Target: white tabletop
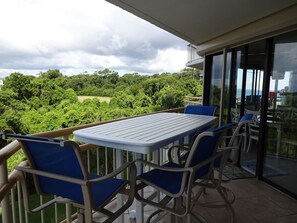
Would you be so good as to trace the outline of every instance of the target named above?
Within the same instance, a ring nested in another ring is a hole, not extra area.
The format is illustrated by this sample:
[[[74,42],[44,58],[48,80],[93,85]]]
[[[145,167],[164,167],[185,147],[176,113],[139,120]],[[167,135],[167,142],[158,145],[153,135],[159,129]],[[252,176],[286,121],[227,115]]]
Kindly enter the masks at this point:
[[[217,118],[212,116],[193,115],[177,113],[158,113],[149,115],[113,122],[79,130],[73,132],[77,141],[103,146],[129,151],[145,154],[149,153],[185,136],[186,136],[214,123]]]

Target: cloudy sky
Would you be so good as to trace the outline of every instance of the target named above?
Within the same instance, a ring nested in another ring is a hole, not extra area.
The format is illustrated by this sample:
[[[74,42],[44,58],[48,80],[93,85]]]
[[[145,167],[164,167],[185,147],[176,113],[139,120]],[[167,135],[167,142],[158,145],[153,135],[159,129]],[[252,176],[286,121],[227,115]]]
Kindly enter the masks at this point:
[[[0,78],[8,75],[12,72],[17,71],[27,74],[34,74],[51,69],[59,69],[66,75],[81,73],[85,71],[91,72],[105,68],[109,68],[122,74],[129,72],[136,72],[144,74],[179,71],[185,67],[186,59],[186,42],[127,12],[103,0],[0,0]]]

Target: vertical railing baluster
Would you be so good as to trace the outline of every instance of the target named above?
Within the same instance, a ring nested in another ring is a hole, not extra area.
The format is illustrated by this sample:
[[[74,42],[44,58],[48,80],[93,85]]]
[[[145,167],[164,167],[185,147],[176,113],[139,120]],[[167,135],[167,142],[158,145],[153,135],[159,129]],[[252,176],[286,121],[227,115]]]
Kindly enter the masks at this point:
[[[27,211],[25,211],[25,222],[28,223],[29,223],[29,216]]]
[[[112,150],[113,164],[113,170],[117,169],[116,168],[116,149],[113,148]],[[123,152],[122,155],[123,156]],[[123,159],[123,157],[121,158]]]
[[[72,216],[71,204],[67,203],[66,203],[65,207],[66,211],[66,217],[67,217],[66,221],[67,223],[71,223],[72,221],[71,214]]]
[[[98,147],[96,147],[96,165],[97,171],[96,172],[98,176],[100,173],[100,148]]]
[[[41,214],[40,218],[41,216],[41,223],[44,223],[44,210],[41,210],[40,214]],[[44,202],[43,197],[41,194],[39,197],[40,201],[40,204],[43,204]]]
[[[9,195],[7,194],[3,199],[1,202],[2,212],[2,222],[11,222],[11,213],[9,201]],[[4,161],[0,167],[0,187],[1,187],[7,183],[8,183],[8,176],[7,161]]]
[[[126,161],[128,164],[129,160],[129,151],[126,151]],[[126,180],[130,179],[129,178],[129,169],[126,169],[125,173],[126,171]]]
[[[24,222],[24,211],[22,199],[22,195],[20,182],[18,180],[17,185],[17,193],[18,201],[19,217],[19,222],[22,223]]]
[[[55,218],[55,223],[58,223],[58,204],[56,203],[54,204]],[[58,196],[54,196],[55,198]]]
[[[15,223],[17,222],[16,209],[16,205],[15,196],[16,196],[15,192],[15,188],[14,186],[11,190],[11,201],[12,217],[12,222]]]
[[[108,150],[106,146],[105,148],[105,175],[109,174],[108,173],[108,156],[107,152]]]
[[[160,158],[160,164],[162,165],[164,162],[163,149],[162,147],[160,151],[159,150]]]
[[[87,165],[88,171],[89,173],[91,168],[89,167],[91,166],[90,163],[90,150],[87,150]]]

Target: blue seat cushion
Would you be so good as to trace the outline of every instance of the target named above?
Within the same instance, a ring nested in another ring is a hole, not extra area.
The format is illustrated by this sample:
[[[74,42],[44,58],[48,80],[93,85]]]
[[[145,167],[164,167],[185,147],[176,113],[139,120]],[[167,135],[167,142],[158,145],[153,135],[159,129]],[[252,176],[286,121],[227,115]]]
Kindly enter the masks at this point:
[[[111,198],[129,182],[127,181],[122,179],[118,179],[112,178],[101,182],[92,184],[92,195],[95,208],[96,207],[98,207],[104,203]],[[93,179],[97,178],[100,176],[92,174],[91,173],[90,178]]]
[[[45,177],[41,177],[41,184],[47,184],[47,188],[52,188],[47,190],[47,194],[55,194],[55,195],[70,199],[80,204],[84,204],[83,194],[82,193],[81,186],[77,184],[65,182],[66,181],[55,180]],[[101,182],[91,184],[91,198],[93,199],[93,203],[94,207],[98,207],[110,199],[122,188],[127,184],[126,180],[112,178]],[[90,179],[100,178],[100,175],[90,174]]]
[[[155,169],[138,176],[137,178],[142,181],[148,184],[149,185],[154,186],[154,185],[161,189],[165,191],[167,191],[172,194],[176,194],[180,191],[181,187],[183,172],[174,172],[157,169]],[[169,167],[171,167],[180,168],[179,164],[174,163],[170,162],[162,166]]]

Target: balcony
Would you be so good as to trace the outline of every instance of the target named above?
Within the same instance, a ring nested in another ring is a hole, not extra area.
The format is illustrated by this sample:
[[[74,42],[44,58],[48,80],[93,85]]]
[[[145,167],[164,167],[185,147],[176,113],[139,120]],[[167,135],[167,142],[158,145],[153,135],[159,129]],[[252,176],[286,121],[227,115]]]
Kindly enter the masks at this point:
[[[203,66],[204,58],[198,55],[197,52],[197,47],[195,45],[191,44],[190,43],[187,47],[187,60],[188,62],[186,64],[187,67],[191,67],[203,70]]]
[[[236,195],[236,199],[234,206],[237,222],[247,222],[251,223],[256,222],[295,222],[297,218],[297,201],[290,198],[264,183],[247,174],[246,179],[235,179],[227,185]],[[45,210],[39,214],[29,214],[24,211],[22,201],[21,191],[18,173],[15,171],[8,173],[7,164],[7,160],[14,157],[19,148],[18,143],[13,142],[0,150],[0,169],[1,173],[0,178],[0,193],[2,213],[2,222],[26,222],[73,222],[76,218],[76,210],[73,210],[71,206],[67,205],[56,205],[49,211]],[[88,144],[83,144],[80,147],[84,154],[88,169],[104,175],[112,171],[115,167],[116,163],[115,150],[110,148],[100,147]],[[210,222],[227,222],[227,216],[225,208],[218,209],[204,208],[200,206],[195,206],[195,210],[200,213]],[[49,132],[39,133],[38,136],[55,137],[72,138],[73,131],[96,125],[100,125],[104,123],[95,123]],[[209,202],[215,203],[219,202],[215,193],[209,191],[203,196]],[[130,217],[133,217],[133,211],[130,210],[125,213],[125,222],[134,222]],[[128,162],[135,158],[133,153],[124,153],[124,159]],[[42,197],[36,197],[35,203],[43,203],[46,199]],[[162,160],[166,162],[166,154],[165,149],[161,152]],[[182,112],[183,108],[166,111],[169,112]],[[148,160],[152,159],[151,154],[144,157]],[[164,222],[170,222],[169,218]],[[146,208],[148,213],[150,210]]]

